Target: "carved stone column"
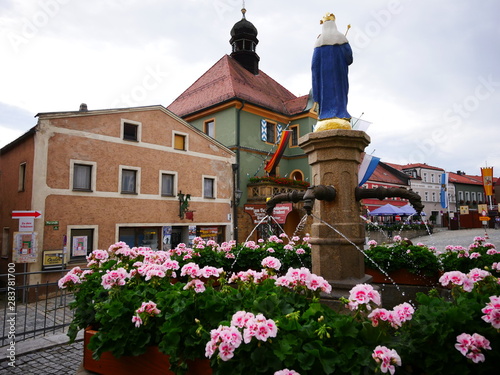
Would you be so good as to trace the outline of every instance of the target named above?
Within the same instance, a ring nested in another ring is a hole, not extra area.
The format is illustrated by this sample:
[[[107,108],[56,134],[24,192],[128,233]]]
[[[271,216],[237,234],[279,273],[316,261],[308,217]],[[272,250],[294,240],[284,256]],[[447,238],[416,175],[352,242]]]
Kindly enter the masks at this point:
[[[335,129],[311,133],[300,138],[299,144],[308,156],[309,163],[312,169],[312,185],[332,185],[336,188],[337,194],[336,199],[331,202],[316,200],[314,204],[313,213],[316,217],[313,221],[311,230],[312,260],[313,272],[325,278],[332,284],[334,297],[344,295],[356,284],[370,281],[371,277],[365,274],[363,254],[344,238],[318,219],[318,218],[334,227],[357,246],[363,248],[365,237],[364,223],[360,217],[361,211],[360,203],[355,199],[355,190],[358,180],[358,170],[361,159],[361,155],[365,148],[370,142],[369,136],[363,131]]]

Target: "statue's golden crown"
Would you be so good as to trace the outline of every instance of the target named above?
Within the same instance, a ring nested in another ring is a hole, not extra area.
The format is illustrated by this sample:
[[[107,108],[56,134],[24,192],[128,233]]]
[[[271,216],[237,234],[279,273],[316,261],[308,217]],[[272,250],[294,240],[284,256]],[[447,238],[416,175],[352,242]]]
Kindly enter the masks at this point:
[[[322,19],[321,21],[320,19],[320,24],[322,24],[327,21],[331,20],[335,21],[335,15],[332,13],[326,13],[326,14]]]

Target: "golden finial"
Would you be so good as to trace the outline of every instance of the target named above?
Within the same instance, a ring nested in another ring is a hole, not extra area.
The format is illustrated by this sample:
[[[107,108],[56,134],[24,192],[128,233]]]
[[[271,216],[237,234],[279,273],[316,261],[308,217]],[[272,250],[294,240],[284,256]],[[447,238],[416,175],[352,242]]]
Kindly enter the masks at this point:
[[[351,27],[351,26],[349,23],[347,26],[347,31],[346,29],[345,36],[346,36],[348,32]]]
[[[320,24],[322,24],[327,21],[331,20],[335,21],[335,15],[332,13],[326,13],[326,14],[322,19],[321,21],[320,19]]]

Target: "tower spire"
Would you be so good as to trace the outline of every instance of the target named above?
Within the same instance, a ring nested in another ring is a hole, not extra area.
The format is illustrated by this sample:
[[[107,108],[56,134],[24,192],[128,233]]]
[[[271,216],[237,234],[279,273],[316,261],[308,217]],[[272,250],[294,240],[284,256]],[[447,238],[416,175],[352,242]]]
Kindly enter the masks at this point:
[[[231,56],[242,66],[256,76],[259,71],[258,63],[260,59],[256,52],[256,46],[259,42],[257,38],[258,31],[253,24],[246,19],[246,15],[245,2],[243,1],[243,7],[241,10],[243,16],[241,20],[236,23],[231,30],[230,34],[231,36],[230,43],[232,47],[232,51]]]

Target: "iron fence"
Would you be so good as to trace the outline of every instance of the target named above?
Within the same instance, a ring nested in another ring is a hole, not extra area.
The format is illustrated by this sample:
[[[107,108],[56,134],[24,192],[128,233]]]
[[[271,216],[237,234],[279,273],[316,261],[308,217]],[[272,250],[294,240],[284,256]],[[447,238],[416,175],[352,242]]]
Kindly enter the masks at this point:
[[[6,285],[0,288],[0,315],[3,321],[1,329],[0,346],[8,345],[13,339],[17,342],[49,334],[64,333],[71,322],[74,313],[68,306],[73,299],[73,294],[65,289],[59,289],[56,282],[38,283],[30,285],[26,283],[29,275],[41,274],[55,271],[40,271],[38,272],[28,272],[0,274],[0,285]],[[70,270],[61,270],[61,277]]]

